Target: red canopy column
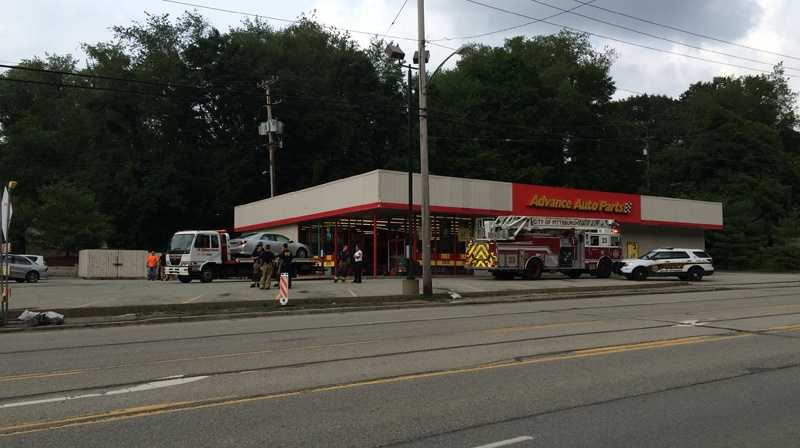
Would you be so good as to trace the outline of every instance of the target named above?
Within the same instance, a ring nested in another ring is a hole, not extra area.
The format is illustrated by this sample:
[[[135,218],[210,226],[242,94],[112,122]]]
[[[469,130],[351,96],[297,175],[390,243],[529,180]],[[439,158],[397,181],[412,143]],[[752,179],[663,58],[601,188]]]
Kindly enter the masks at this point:
[[[377,246],[378,242],[377,233],[377,223],[376,216],[373,212],[372,228],[373,230],[372,253],[372,265],[373,277],[377,277],[377,260],[378,250]]]

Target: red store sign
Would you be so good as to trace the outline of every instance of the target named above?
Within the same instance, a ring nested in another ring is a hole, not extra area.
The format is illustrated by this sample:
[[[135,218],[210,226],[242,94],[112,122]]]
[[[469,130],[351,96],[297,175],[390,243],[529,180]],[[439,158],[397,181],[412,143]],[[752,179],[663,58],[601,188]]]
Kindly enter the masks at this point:
[[[518,215],[598,218],[607,219],[613,219],[620,222],[641,223],[641,201],[639,195],[602,192],[564,188],[550,187],[514,183],[512,188],[513,200],[512,198],[513,214]]]

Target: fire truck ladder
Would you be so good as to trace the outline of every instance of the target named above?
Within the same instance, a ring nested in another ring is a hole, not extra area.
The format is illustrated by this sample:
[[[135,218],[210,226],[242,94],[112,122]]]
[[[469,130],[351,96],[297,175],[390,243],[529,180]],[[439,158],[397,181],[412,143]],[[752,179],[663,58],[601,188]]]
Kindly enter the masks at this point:
[[[486,240],[509,240],[514,239],[523,231],[530,231],[546,229],[561,230],[586,230],[609,229],[615,225],[615,221],[603,219],[565,218],[539,217],[529,216],[501,216],[496,218],[492,221],[488,220],[483,222],[484,228],[484,235]]]

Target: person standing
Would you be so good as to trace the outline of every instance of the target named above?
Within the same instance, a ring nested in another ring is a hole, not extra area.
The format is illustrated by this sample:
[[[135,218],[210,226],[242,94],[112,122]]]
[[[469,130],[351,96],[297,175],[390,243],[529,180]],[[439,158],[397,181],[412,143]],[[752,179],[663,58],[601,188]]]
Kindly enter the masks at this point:
[[[157,272],[159,264],[159,258],[154,251],[150,250],[146,261],[147,271],[147,281],[156,281]]]
[[[253,264],[252,281],[250,287],[253,288],[257,286],[259,282],[262,275],[261,262],[261,255],[264,251],[262,242],[258,242],[252,254],[251,253]]]
[[[354,268],[354,283],[362,283],[363,259],[363,252],[357,244],[355,246],[355,250],[353,254]]]
[[[275,256],[273,254],[269,245],[266,245],[260,255],[261,271],[262,269],[261,282],[260,289],[270,289],[271,285],[271,280],[274,269]]]
[[[345,283],[348,272],[350,265],[350,260],[351,256],[349,246],[345,244],[338,254],[336,266],[337,272],[333,282],[341,281]]]
[[[279,273],[278,277],[280,281],[280,275],[284,273],[288,274],[288,287],[290,290],[292,285],[293,267],[293,258],[292,253],[287,243],[283,243],[283,249],[279,256]]]

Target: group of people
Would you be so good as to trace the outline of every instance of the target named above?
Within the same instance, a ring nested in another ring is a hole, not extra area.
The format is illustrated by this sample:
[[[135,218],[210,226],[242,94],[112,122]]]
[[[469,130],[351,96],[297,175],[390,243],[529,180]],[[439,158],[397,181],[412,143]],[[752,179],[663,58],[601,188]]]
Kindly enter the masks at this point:
[[[253,262],[253,275],[250,287],[253,288],[257,286],[261,289],[270,289],[274,273],[276,278],[280,278],[280,275],[284,273],[288,274],[288,289],[292,287],[293,267],[293,255],[287,244],[284,244],[282,250],[277,257],[272,251],[270,245],[264,245],[260,241],[252,254]]]
[[[352,264],[352,269],[354,277],[353,283],[362,283],[363,261],[363,252],[357,244],[356,244],[352,253],[348,245],[344,245],[337,255],[336,266],[336,271],[334,274],[334,281],[335,283],[339,281],[345,282],[349,274],[350,269]]]

